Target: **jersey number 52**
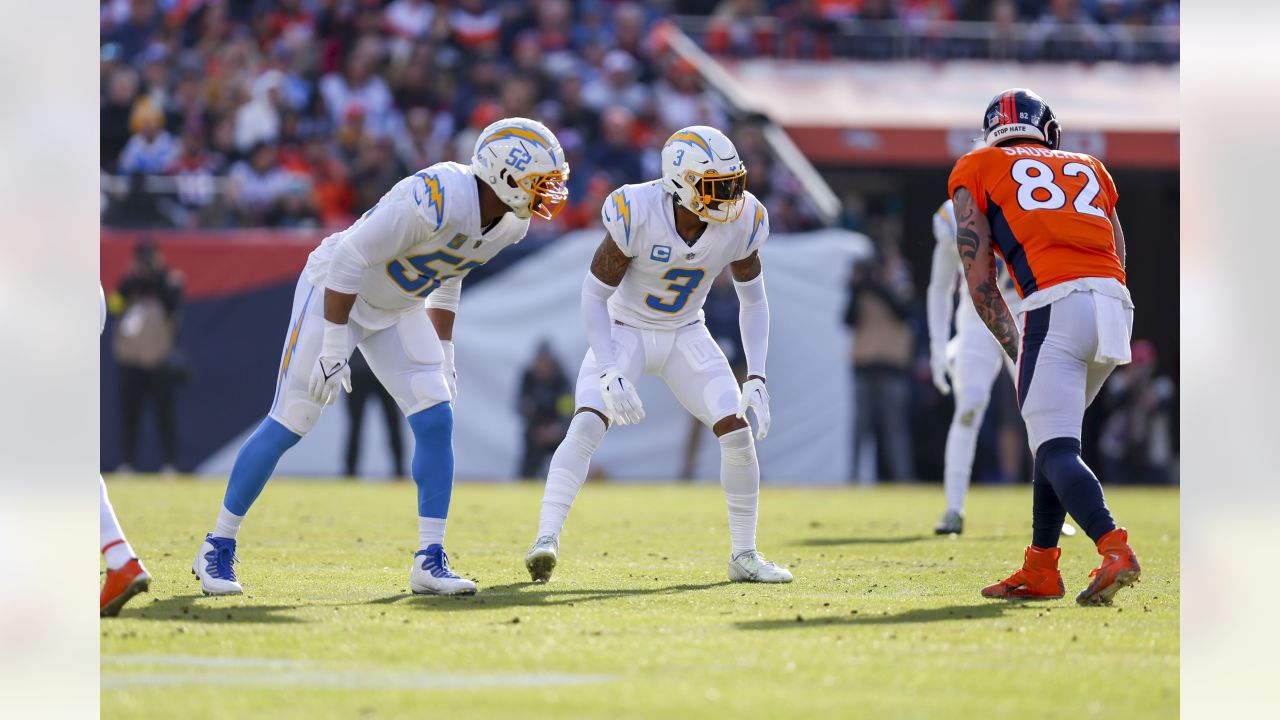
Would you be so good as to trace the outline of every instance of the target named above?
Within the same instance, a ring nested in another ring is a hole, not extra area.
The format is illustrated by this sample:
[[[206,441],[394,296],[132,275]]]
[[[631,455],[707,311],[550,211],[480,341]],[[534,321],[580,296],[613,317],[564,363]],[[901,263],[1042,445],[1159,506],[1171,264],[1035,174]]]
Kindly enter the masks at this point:
[[[432,253],[404,258],[409,267],[399,260],[394,260],[387,264],[387,274],[404,292],[418,297],[426,297],[444,280],[483,264],[476,261],[463,262],[464,258],[444,252],[437,251]],[[457,271],[443,276],[438,273],[454,266]],[[437,270],[431,263],[441,263],[445,266]]]

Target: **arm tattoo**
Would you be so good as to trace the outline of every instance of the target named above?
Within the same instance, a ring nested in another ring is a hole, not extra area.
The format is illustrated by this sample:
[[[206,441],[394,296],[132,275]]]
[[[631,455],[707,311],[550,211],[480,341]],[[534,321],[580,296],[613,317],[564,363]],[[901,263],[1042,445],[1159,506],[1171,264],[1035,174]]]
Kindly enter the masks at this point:
[[[1016,361],[1018,356],[1019,334],[1016,324],[1000,292],[990,228],[985,218],[977,212],[975,202],[968,190],[961,188],[956,193],[954,198],[957,223],[957,246],[965,272],[968,288],[977,313],[1010,357]]]
[[[730,266],[733,279],[738,282],[747,282],[759,276],[762,270],[762,264],[757,250],[747,257],[731,263]]]
[[[631,259],[623,253],[610,236],[606,236],[595,253],[589,271],[599,280],[607,285],[615,287],[622,281]]]

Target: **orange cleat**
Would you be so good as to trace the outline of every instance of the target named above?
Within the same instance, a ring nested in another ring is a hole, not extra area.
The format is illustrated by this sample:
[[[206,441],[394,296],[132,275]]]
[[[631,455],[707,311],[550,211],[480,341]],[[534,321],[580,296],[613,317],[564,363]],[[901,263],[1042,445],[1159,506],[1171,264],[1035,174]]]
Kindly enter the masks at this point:
[[[1064,596],[1065,588],[1057,565],[1061,552],[1060,547],[1048,548],[1040,548],[1030,544],[1024,552],[1024,567],[1003,581],[990,585],[982,589],[981,593],[985,598],[1004,599],[1057,599]]]
[[[1080,605],[1110,605],[1114,596],[1121,588],[1133,585],[1139,581],[1141,570],[1135,554],[1126,542],[1128,538],[1126,529],[1118,528],[1101,537],[1097,544],[1098,552],[1103,558],[1102,565],[1089,573],[1092,580],[1087,588],[1075,598]]]
[[[134,557],[118,570],[108,570],[106,580],[100,593],[100,617],[117,616],[125,603],[137,594],[148,590],[152,578],[138,559]]]

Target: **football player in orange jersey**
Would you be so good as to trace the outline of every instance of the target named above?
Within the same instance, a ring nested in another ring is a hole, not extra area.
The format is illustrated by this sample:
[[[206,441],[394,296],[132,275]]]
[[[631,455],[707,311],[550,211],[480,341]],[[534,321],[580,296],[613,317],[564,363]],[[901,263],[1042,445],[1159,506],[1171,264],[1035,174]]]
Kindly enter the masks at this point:
[[[107,568],[106,579],[100,591],[100,617],[117,616],[125,603],[138,594],[148,590],[152,578],[127,541],[108,496],[104,480],[100,475],[100,548]],[[107,312],[105,295],[100,285],[100,335],[104,329]]]
[[[1051,109],[1037,94],[1022,88],[1000,93],[988,106],[983,123],[984,145],[959,159],[948,181],[957,219],[957,244],[975,310],[1017,366],[1018,399],[1034,457],[1032,544],[1026,548],[1023,568],[1005,580],[982,589],[983,596],[993,598],[1059,598],[1066,592],[1058,568],[1060,531],[1068,512],[1096,544],[1103,563],[1091,573],[1091,582],[1076,598],[1081,605],[1109,604],[1118,590],[1139,580],[1140,568],[1125,531],[1114,522],[1097,478],[1080,457],[1082,415],[1114,368],[1129,361],[1134,307],[1126,287],[1124,235],[1116,212],[1117,190],[1102,163],[1091,156],[1059,150],[1060,126]],[[1007,263],[1022,301],[1020,331],[997,285],[995,254]]]

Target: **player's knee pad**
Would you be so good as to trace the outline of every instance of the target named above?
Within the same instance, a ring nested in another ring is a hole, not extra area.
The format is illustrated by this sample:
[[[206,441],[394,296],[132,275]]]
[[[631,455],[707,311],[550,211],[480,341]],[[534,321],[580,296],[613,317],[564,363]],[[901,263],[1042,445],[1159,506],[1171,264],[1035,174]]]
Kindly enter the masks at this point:
[[[306,392],[294,392],[277,406],[268,416],[290,431],[301,437],[307,435],[314,427],[318,421],[324,407],[314,402]],[[291,392],[286,389],[284,392]]]
[[[579,450],[589,455],[594,452],[605,435],[607,428],[599,416],[593,412],[581,412],[574,415],[567,432],[564,442],[573,444]]]
[[[413,396],[407,407],[406,414],[411,415],[439,404],[452,400],[446,380],[441,366],[435,366],[428,370],[416,373],[410,378],[410,388]]]
[[[722,459],[726,464],[736,466],[750,466],[756,459],[754,440],[749,427],[727,433],[719,437],[722,450]]]
[[[981,392],[967,392],[957,387],[955,411],[953,418],[953,423],[967,427],[975,427],[981,424],[988,402],[987,398]]]

